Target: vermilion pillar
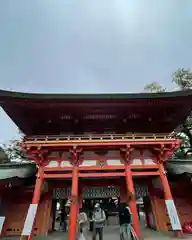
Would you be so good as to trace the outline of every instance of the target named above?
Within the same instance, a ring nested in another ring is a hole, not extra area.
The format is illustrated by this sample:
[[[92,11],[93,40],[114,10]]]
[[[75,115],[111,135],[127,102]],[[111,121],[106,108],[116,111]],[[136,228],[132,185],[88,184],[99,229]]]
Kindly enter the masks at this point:
[[[134,187],[132,176],[131,170],[128,165],[126,168],[126,179],[128,194],[129,195],[131,196],[129,202],[129,206],[131,210],[133,219],[133,221],[132,223],[135,231],[138,237],[142,236],[141,235],[140,228],[139,218],[138,214],[136,201]]]
[[[163,187],[164,194],[165,200],[166,205],[169,216],[171,222],[172,228],[173,228],[173,226],[172,224],[174,224],[174,227],[178,229],[174,229],[172,230],[174,231],[176,236],[180,236],[182,235],[182,231],[179,228],[180,223],[178,215],[175,207],[174,202],[170,188],[169,183],[167,179],[166,173],[163,165],[161,164],[159,165],[160,177]]]
[[[172,195],[169,184],[167,179],[165,170],[162,164],[159,165],[160,176],[163,187],[165,199],[166,200],[174,199],[172,197]]]
[[[37,214],[37,210],[40,199],[41,191],[43,183],[43,171],[41,167],[39,167],[37,175],[35,187],[33,195],[32,202],[29,207],[27,215],[24,226],[22,233],[22,235],[21,239],[23,240],[25,239],[32,240],[33,233],[33,229],[36,215]]]
[[[69,232],[68,239],[71,240],[76,240],[77,228],[78,203],[78,167],[76,166],[75,165],[73,169],[72,180],[71,198],[70,210],[69,227]]]

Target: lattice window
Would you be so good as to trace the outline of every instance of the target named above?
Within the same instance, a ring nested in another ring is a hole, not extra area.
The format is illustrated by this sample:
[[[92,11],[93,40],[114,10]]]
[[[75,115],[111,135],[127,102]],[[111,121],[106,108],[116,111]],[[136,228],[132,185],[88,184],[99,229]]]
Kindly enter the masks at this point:
[[[140,198],[143,197],[148,196],[148,186],[146,185],[139,185],[135,184],[135,192],[136,198]]]
[[[70,197],[71,193],[71,189],[69,188],[57,188],[53,190],[53,198],[56,199],[68,199]]]
[[[115,197],[119,197],[120,195],[120,188],[116,187],[109,187],[111,188],[105,187],[96,187],[92,188],[84,188],[83,191],[83,197],[86,198],[100,198]]]
[[[98,198],[119,197],[120,195],[120,188],[118,187],[87,187],[83,188],[83,198],[87,198],[91,199]],[[53,192],[53,198],[56,199],[68,199],[71,195],[71,188],[55,188]],[[148,186],[146,185],[139,185],[135,184],[135,190],[136,198],[145,197],[143,196],[148,196]]]

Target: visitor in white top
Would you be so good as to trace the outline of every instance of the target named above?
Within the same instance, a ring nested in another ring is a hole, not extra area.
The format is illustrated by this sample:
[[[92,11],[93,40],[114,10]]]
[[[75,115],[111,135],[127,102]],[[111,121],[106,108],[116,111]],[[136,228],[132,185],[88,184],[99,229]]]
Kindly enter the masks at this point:
[[[96,240],[97,233],[99,236],[99,240],[103,240],[103,229],[105,224],[106,218],[104,210],[102,210],[99,203],[96,203],[95,208],[93,212],[93,217],[92,215],[93,221],[93,233],[92,240]]]
[[[85,231],[87,223],[88,225],[88,220],[87,215],[81,208],[80,211],[78,218],[78,240],[84,240],[85,238],[86,233],[85,235]]]

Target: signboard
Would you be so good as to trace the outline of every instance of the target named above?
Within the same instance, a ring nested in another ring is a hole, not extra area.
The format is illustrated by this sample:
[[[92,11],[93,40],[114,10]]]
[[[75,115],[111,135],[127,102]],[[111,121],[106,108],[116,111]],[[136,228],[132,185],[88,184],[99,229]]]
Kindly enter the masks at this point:
[[[170,222],[173,230],[182,230],[179,218],[177,212],[175,205],[173,200],[165,200],[166,205],[168,214],[170,219]]]

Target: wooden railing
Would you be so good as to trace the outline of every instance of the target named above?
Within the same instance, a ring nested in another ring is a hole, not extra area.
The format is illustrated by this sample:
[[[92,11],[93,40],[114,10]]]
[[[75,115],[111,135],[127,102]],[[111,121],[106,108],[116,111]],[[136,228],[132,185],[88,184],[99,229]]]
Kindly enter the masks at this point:
[[[173,135],[165,134],[117,134],[108,134],[96,135],[92,134],[94,135],[57,135],[41,136],[43,135],[29,136],[24,138],[23,141],[27,143],[28,142],[39,142],[46,141],[44,142],[63,141],[73,141],[71,142],[78,141],[108,141],[135,141],[155,141],[166,140],[170,141],[171,140],[175,140],[175,138]]]

